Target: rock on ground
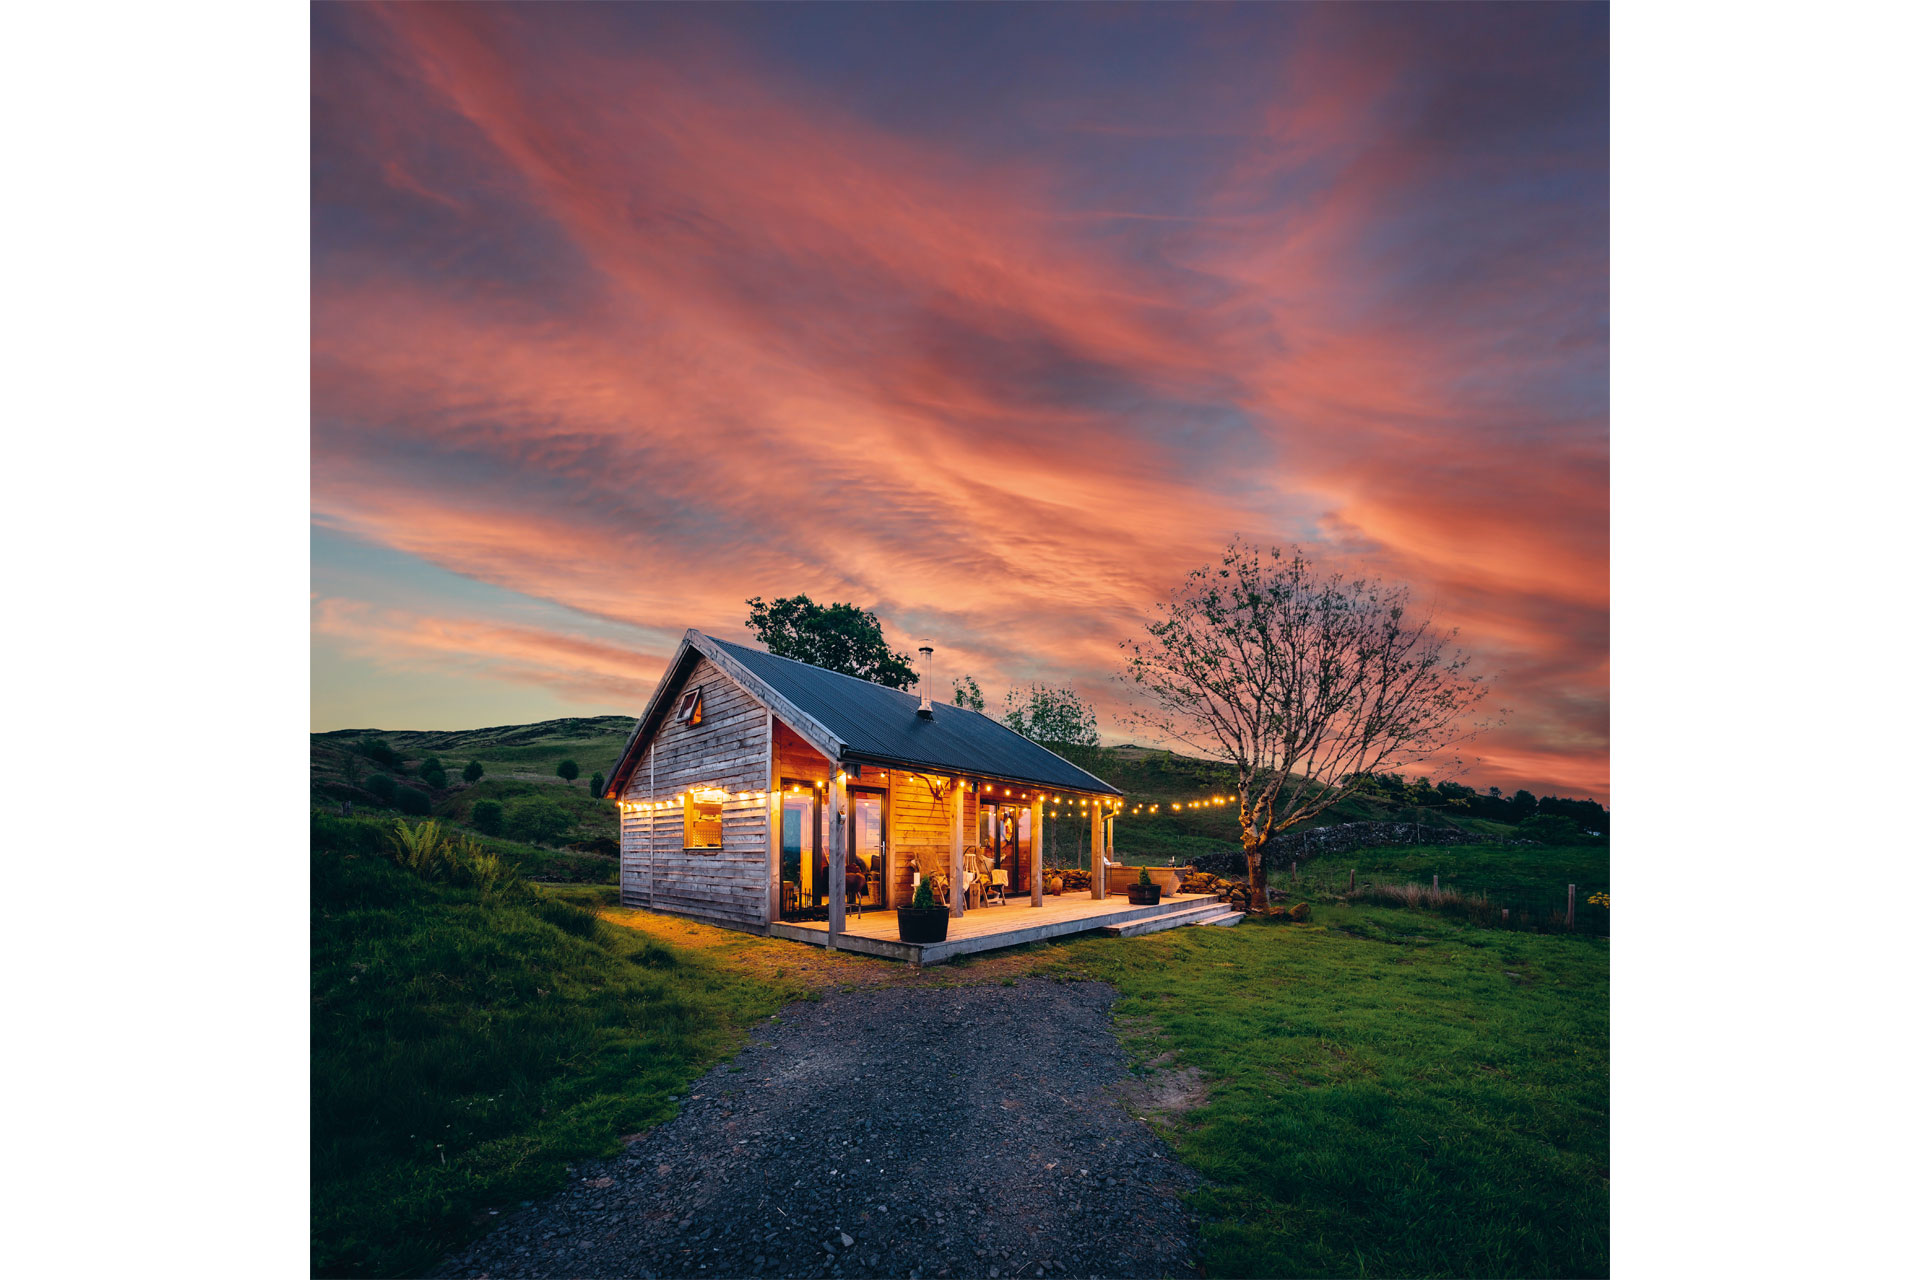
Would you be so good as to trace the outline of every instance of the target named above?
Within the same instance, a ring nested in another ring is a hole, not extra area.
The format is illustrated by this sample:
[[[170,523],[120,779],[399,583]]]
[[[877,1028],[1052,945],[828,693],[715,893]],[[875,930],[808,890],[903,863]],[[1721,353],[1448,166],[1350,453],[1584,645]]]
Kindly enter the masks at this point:
[[[867,989],[787,1007],[732,1064],[720,1064],[693,1086],[680,1114],[608,1161],[580,1165],[569,1189],[513,1216],[440,1270],[449,1277],[892,1277],[1175,1276],[1195,1274],[1191,1238],[1180,1195],[1193,1177],[1115,1097],[1127,1068],[1108,1013],[1116,993],[1104,984],[1025,979],[1011,985]]]

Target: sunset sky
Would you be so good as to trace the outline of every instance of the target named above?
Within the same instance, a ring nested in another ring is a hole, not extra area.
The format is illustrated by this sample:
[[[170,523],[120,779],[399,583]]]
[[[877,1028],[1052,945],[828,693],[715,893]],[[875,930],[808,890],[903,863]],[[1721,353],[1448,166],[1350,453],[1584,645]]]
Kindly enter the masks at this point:
[[[1504,722],[1471,744],[1468,784],[1608,798],[1608,29],[1604,6],[419,6],[318,5],[313,14],[313,727],[460,728],[580,714],[638,714],[683,628],[745,640],[745,597],[801,594],[873,608],[897,649],[933,639],[939,698],[970,671],[995,705],[1011,682],[1072,682],[1095,703],[1110,740],[1124,739],[1118,649],[1178,581],[1235,536],[1304,548],[1319,564],[1407,583],[1491,675]]]

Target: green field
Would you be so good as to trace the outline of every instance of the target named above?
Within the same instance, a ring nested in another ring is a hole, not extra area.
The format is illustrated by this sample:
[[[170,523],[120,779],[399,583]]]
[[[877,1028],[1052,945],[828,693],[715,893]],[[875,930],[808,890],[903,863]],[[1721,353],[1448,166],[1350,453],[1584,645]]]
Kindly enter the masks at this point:
[[[1175,1150],[1210,1183],[1192,1201],[1202,1221],[1202,1260],[1214,1276],[1593,1276],[1608,1271],[1608,948],[1604,939],[1493,931],[1407,910],[1319,905],[1308,925],[1249,921],[1234,929],[1182,929],[1133,940],[1083,940],[1059,949],[1058,967],[1115,983],[1124,995],[1115,1012],[1132,1030],[1135,1053],[1157,1073],[1194,1071],[1205,1093],[1202,1105],[1164,1121]]]

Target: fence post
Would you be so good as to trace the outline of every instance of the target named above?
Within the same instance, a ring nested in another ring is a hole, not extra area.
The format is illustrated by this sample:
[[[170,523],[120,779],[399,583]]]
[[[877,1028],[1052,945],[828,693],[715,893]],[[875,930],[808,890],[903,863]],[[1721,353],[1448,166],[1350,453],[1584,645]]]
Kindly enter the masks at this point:
[[[1566,920],[1567,926],[1570,930],[1574,928],[1575,916],[1575,884],[1569,884],[1568,888]]]
[[[1504,925],[1508,921],[1509,915],[1509,909],[1503,906],[1502,911],[1502,920]]]
[[[1433,877],[1433,891],[1437,896],[1440,886],[1440,879],[1437,873]]]
[[[1291,867],[1291,879],[1297,881],[1298,877],[1298,860],[1293,860]]]
[[[1354,892],[1356,886],[1355,883],[1357,873],[1357,869],[1350,869],[1349,889],[1349,893]]]

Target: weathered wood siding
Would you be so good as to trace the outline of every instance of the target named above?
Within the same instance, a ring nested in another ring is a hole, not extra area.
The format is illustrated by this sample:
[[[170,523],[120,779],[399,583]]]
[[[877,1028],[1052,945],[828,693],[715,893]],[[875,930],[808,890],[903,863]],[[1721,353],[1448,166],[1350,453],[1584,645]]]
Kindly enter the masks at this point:
[[[953,792],[945,775],[920,775],[902,770],[890,771],[889,836],[893,848],[891,902],[902,907],[910,903],[914,862],[946,872],[951,864],[952,808],[957,796],[964,805],[963,826],[963,846],[975,843],[974,825],[977,808],[975,791]],[[944,796],[936,801],[926,779],[942,784]]]
[[[621,902],[627,906],[644,906],[736,924],[763,925],[769,890],[769,829],[767,800],[772,720],[763,706],[709,660],[702,658],[673,697],[697,685],[703,693],[702,723],[692,728],[671,719],[660,729],[619,800],[657,804],[696,787],[715,787],[728,792],[722,811],[722,846],[717,850],[686,849],[683,809],[624,812],[621,825]]]

